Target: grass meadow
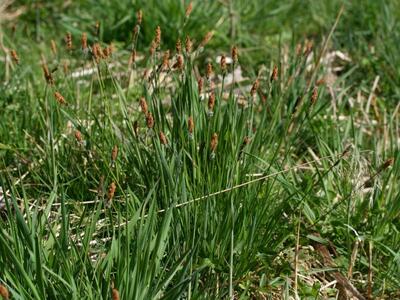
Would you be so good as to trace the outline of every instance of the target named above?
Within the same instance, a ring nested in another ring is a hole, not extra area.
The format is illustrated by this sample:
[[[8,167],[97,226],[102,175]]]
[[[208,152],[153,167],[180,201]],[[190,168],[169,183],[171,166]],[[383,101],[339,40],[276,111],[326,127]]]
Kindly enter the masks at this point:
[[[189,299],[400,299],[400,53],[400,2],[380,0],[333,0],[329,1],[289,0],[118,1],[98,0],[60,1],[0,0],[0,299]]]

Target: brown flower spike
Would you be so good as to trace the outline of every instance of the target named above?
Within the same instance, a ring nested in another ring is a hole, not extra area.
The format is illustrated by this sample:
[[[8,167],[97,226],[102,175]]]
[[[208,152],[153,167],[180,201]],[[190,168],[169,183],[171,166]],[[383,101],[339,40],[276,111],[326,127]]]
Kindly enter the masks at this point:
[[[236,46],[233,46],[232,49],[231,54],[233,62],[233,64],[236,64],[238,61],[238,50]]]
[[[273,69],[270,80],[272,81],[270,82],[274,81],[277,81],[278,79],[278,67],[276,66],[274,66]]]
[[[119,292],[116,288],[112,288],[112,300],[120,300]]]
[[[186,36],[185,45],[185,49],[187,54],[191,53],[192,49],[192,42],[189,36]]]
[[[152,56],[153,56],[157,47],[157,44],[155,40],[154,39],[151,43],[149,51],[151,57]]]
[[[250,93],[253,98],[256,94],[258,90],[259,86],[259,79],[256,79],[255,82],[254,82],[250,92]]]
[[[54,95],[58,103],[64,105],[66,104],[66,102],[63,96],[57,91],[54,94]]]
[[[208,63],[206,69],[206,77],[208,81],[210,79],[213,72],[213,69],[211,63]]]
[[[214,109],[215,103],[215,95],[214,91],[211,91],[209,96],[208,105],[209,110],[211,113]]]
[[[0,284],[0,295],[3,299],[8,300],[9,300],[9,292],[8,290],[4,285]]]
[[[194,129],[194,123],[193,118],[191,115],[188,119],[188,130],[190,134],[192,134]]]
[[[147,113],[146,118],[146,123],[148,128],[150,129],[154,127],[154,119],[152,113],[148,112],[150,113]]]
[[[316,103],[318,96],[318,87],[314,87],[312,92],[311,99],[311,103],[314,104]]]
[[[181,54],[182,50],[182,44],[180,39],[178,37],[178,40],[177,40],[175,48],[176,48],[176,52],[179,54]]]
[[[212,32],[208,32],[202,41],[200,45],[200,47],[204,47],[211,39],[213,35],[213,33]]]
[[[215,152],[216,149],[218,144],[218,137],[217,133],[214,133],[212,136],[210,144],[211,151],[214,152]]]
[[[88,48],[87,43],[87,34],[84,32],[83,31],[81,38],[81,46],[82,50],[86,50]]]
[[[47,84],[54,85],[54,80],[51,73],[50,72],[46,64],[43,64],[42,67],[45,79],[47,83]]]
[[[148,106],[146,101],[144,97],[141,97],[141,99],[139,101],[140,106],[142,111],[146,116],[148,111]]]
[[[10,53],[13,60],[16,64],[19,64],[19,58],[16,51],[15,50],[11,50]]]
[[[226,59],[225,55],[222,55],[220,60],[220,64],[221,70],[223,74],[225,73],[227,68]]]
[[[111,202],[114,197],[114,196],[116,189],[116,184],[113,182],[112,182],[109,187],[107,195],[108,205],[112,203]]]
[[[192,11],[193,7],[192,2],[190,2],[186,9],[185,13],[185,17],[188,18],[190,15]]]
[[[198,82],[197,80],[198,86],[198,91],[199,95],[201,95],[203,87],[203,81],[202,77],[199,77]]]
[[[168,70],[169,68],[169,60],[170,54],[169,50],[168,50],[164,52],[162,65],[162,69],[164,70]]]
[[[168,144],[167,138],[166,138],[165,134],[161,131],[160,130],[159,136],[161,144],[166,145]]]
[[[116,161],[118,154],[118,146],[116,145],[115,144],[112,150],[111,157],[111,161],[114,162]]]
[[[98,62],[99,64],[101,57],[102,59],[102,55],[103,56],[101,47],[99,43],[95,43],[94,45],[93,43],[92,49],[92,53],[94,58],[97,64]]]
[[[69,31],[66,35],[65,39],[67,50],[72,50],[72,36],[70,32]]]
[[[173,66],[173,68],[179,70],[183,70],[183,68],[184,64],[182,55],[178,55],[177,57],[177,61],[176,62]]]
[[[82,141],[82,136],[80,131],[78,130],[76,130],[75,133],[75,138],[78,143],[81,143]]]
[[[111,57],[112,53],[113,50],[111,45],[107,46],[107,47],[103,49],[103,56],[104,58],[108,58]]]
[[[128,64],[130,67],[134,62],[135,64],[136,58],[136,51],[134,48],[131,52],[131,53]]]
[[[161,41],[161,31],[160,26],[157,26],[155,32],[155,39],[154,39],[157,49],[160,45]]]

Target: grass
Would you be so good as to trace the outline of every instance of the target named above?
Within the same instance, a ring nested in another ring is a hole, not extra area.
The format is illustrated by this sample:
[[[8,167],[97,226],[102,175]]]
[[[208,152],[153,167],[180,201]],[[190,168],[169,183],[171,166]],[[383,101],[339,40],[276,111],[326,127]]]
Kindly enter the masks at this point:
[[[250,4],[239,1],[194,1],[191,16],[185,17],[186,3],[179,1],[140,1],[136,2],[82,1],[68,3],[61,9],[63,1],[41,2],[18,1],[1,13],[5,16],[20,8],[23,13],[1,24],[0,110],[2,118],[0,129],[0,296],[7,290],[13,299],[111,299],[157,299],[327,299],[348,294],[359,299],[396,299],[400,287],[399,160],[398,63],[398,4],[381,1],[268,1],[254,0]],[[143,9],[143,18],[136,35],[132,35],[139,9]],[[157,40],[156,27],[161,28],[161,41],[150,55],[151,42]],[[86,32],[90,49],[82,49],[80,42],[82,32]],[[71,32],[73,47],[68,50],[63,39],[67,32]],[[112,54],[100,54],[94,50],[97,42],[102,51],[112,44]],[[194,45],[190,52],[185,51],[185,37],[189,35]],[[231,61],[233,45],[238,47],[239,61]],[[226,71],[215,57],[226,55]],[[202,46],[202,40],[210,30],[214,37]],[[174,46],[180,37],[183,50],[178,54]],[[132,49],[136,50],[136,62],[128,64]],[[51,51],[51,40],[55,41],[57,51]],[[43,64],[50,70],[43,77]],[[94,29],[100,19],[99,30]]]

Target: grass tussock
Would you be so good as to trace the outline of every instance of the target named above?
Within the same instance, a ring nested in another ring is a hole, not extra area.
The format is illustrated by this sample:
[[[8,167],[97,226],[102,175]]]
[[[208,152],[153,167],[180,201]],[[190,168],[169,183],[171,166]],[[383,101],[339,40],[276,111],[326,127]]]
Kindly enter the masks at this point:
[[[327,299],[396,299],[400,286],[399,247],[399,120],[398,105],[385,98],[388,94],[399,100],[394,74],[400,74],[382,59],[379,64],[386,69],[360,81],[360,72],[373,69],[358,63],[356,53],[369,44],[356,45],[355,49],[337,48],[338,40],[348,42],[343,22],[350,22],[349,6],[323,6],[329,17],[316,36],[300,37],[292,27],[290,40],[285,26],[279,43],[270,32],[251,31],[253,20],[259,20],[254,10],[243,10],[239,0],[221,8],[213,1],[194,1],[173,9],[176,1],[163,1],[153,18],[150,14],[150,2],[134,13],[111,24],[81,15],[80,26],[73,25],[75,4],[65,3],[69,22],[43,25],[30,19],[32,8],[29,3],[17,26],[35,24],[36,28],[14,29],[13,23],[1,30],[5,48],[1,62],[0,111],[3,117],[0,134],[0,295],[5,299]],[[268,41],[275,48],[260,60],[260,49],[250,47],[255,40],[262,49]],[[279,17],[281,10],[295,14],[295,5],[286,0],[286,6],[270,13]],[[178,14],[168,22],[157,14],[168,8]],[[370,41],[385,33],[387,24],[381,24],[380,31],[372,27]],[[212,26],[217,9],[223,13],[220,26]],[[125,2],[109,10],[110,18],[124,9]],[[122,38],[113,30],[128,26]],[[238,24],[239,16],[243,17],[242,28]],[[208,9],[208,20],[201,12]],[[308,4],[314,9],[323,4]]]

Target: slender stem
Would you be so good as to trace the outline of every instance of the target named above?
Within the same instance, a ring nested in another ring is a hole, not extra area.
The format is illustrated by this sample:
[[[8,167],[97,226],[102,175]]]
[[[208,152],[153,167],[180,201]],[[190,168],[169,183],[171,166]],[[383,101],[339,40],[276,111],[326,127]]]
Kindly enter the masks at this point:
[[[233,262],[234,242],[234,208],[233,197],[231,197],[231,219],[232,223],[231,232],[231,242],[230,257],[230,261],[229,280],[229,296],[231,300],[235,299],[234,298],[233,289]]]

